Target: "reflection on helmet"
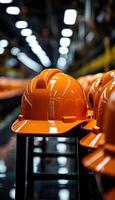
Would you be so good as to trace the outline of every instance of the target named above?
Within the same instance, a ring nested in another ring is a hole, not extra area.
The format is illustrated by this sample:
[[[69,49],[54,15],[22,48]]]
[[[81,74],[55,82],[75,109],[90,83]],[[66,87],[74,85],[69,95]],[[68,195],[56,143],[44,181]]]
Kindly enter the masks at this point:
[[[77,119],[86,119],[86,101],[84,93],[81,87],[77,81],[70,76],[63,73],[59,70],[55,69],[49,69],[42,71],[39,75],[32,79],[27,86],[24,94],[22,98],[22,114],[24,119],[41,120],[61,120],[67,117],[72,117],[74,121]]]

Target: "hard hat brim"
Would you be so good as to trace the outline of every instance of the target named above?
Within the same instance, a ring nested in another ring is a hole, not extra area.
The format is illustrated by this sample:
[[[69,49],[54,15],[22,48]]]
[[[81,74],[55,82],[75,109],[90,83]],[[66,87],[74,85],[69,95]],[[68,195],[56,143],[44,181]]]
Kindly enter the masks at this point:
[[[92,153],[91,153],[85,157],[82,161],[83,165],[90,170],[92,170],[98,173],[103,174],[109,176],[115,177],[115,156],[110,156],[109,154],[105,153],[104,148],[104,146],[97,149],[97,150]]]
[[[86,125],[82,127],[83,130],[92,131],[92,130],[96,125],[96,120],[94,119],[92,119],[88,121]]]
[[[103,145],[105,141],[105,137],[104,133],[100,133],[96,134],[92,132],[89,133],[89,134],[84,137],[84,138],[80,140],[80,145],[86,147],[86,148],[95,149],[97,148],[101,145]]]
[[[48,135],[57,137],[58,135],[62,135],[66,133],[72,129],[77,127],[86,122],[88,120],[78,120],[72,123],[66,123],[60,120],[28,120],[21,120],[17,119],[13,124],[11,128],[13,132],[17,134],[28,135],[32,135],[47,136],[48,138]]]

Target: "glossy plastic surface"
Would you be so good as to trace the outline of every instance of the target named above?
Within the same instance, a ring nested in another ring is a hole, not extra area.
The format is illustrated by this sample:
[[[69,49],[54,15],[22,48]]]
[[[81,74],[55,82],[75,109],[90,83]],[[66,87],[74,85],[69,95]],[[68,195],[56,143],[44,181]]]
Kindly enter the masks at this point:
[[[96,125],[96,120],[94,119],[90,119],[92,120],[88,120],[86,125],[83,126],[82,129],[88,131],[92,131],[93,129]]]
[[[70,76],[63,73],[59,70],[55,69],[48,69],[43,71],[37,76],[31,80],[27,86],[22,99],[22,110],[21,117],[16,121],[12,127],[12,130],[17,133],[44,133],[51,133],[50,127],[52,127],[48,121],[52,121],[53,126],[52,130],[58,133],[62,131],[62,132],[66,132],[74,126],[78,124],[77,120],[82,120],[86,119],[87,109],[85,96],[83,91],[79,83],[74,79]],[[59,120],[63,123],[58,123]]]
[[[99,173],[101,173],[110,176],[115,177],[115,90],[111,95],[107,104],[106,111],[106,119],[104,123],[105,127],[105,145],[94,152],[90,154],[83,159],[83,162],[84,166]]]
[[[98,91],[100,79],[99,78],[95,80],[90,87],[89,91],[87,95],[87,99],[88,105],[90,110],[93,110],[95,96],[97,89]]]
[[[105,88],[107,83],[112,80],[115,80],[115,70],[112,70],[108,72],[104,74],[103,74],[102,78],[101,78],[99,83],[99,87],[96,93],[95,92],[94,104],[93,109],[93,113],[95,120],[97,117],[97,111],[100,95],[101,97],[101,94]]]
[[[81,145],[89,149],[96,149],[100,146],[104,144],[105,140],[105,136],[104,133],[100,133],[96,134],[93,132],[91,132],[81,140],[80,141],[80,145]]]
[[[106,83],[106,86],[103,91],[100,97],[98,105],[97,114],[97,126],[100,127],[100,131],[104,132],[102,131],[104,131],[103,127],[105,120],[106,116],[105,113],[105,109],[109,98],[112,92],[115,91],[115,81],[109,81],[107,85]]]
[[[109,81],[106,85],[106,86],[100,97],[97,111],[97,116],[96,125],[98,129],[97,130],[96,132],[95,129],[91,132],[85,137],[80,141],[80,143],[81,145],[87,147],[85,148],[90,148],[95,149],[99,147],[99,146],[104,144],[105,142],[104,131],[104,127],[103,129],[104,125],[105,119],[106,118],[105,111],[108,100],[112,92],[115,91],[115,81]],[[88,127],[90,125],[88,124],[86,125],[84,125]]]

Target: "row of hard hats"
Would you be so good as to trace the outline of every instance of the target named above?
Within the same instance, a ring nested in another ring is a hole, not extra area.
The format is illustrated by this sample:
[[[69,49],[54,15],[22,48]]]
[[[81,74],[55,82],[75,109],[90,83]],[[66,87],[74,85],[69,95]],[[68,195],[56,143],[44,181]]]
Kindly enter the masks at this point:
[[[13,126],[13,130],[20,133],[36,133],[46,134],[50,133],[55,134],[53,133],[61,134],[65,133],[83,122],[87,120],[87,103],[84,91],[80,85],[75,79],[59,70],[55,69],[48,69],[43,71],[37,76],[30,81],[29,82],[26,88],[22,98],[22,112],[18,119]],[[89,92],[87,96],[91,96],[89,93],[92,94],[93,104],[93,114],[98,113],[95,119],[90,120],[87,126],[89,126],[89,130],[97,123],[98,129],[96,126],[95,131],[97,132],[103,128],[101,126],[103,117],[104,109],[104,104],[110,95],[111,91],[113,91],[115,87],[114,81],[115,73],[114,69],[113,71],[106,73],[101,77],[96,90],[93,96],[93,93]],[[100,102],[99,99],[103,99]],[[94,124],[90,126],[90,123]],[[98,80],[96,78],[95,82]],[[94,107],[96,103],[96,108]]]
[[[83,128],[85,128],[92,131],[84,138],[80,141],[80,144],[86,147],[91,148],[97,148],[97,146],[103,144],[104,142],[104,133],[103,135],[104,130],[103,127],[106,115],[105,116],[105,111],[106,105],[111,94],[115,89],[115,69],[104,74],[103,75],[100,79],[96,79],[93,83],[88,93],[87,98],[91,97],[93,104],[92,108],[93,114],[93,119]],[[89,100],[89,104],[90,106],[90,102]],[[96,85],[96,87],[93,86]]]
[[[101,167],[104,162],[104,164],[113,163],[115,166],[115,161],[112,156],[106,157],[110,151],[113,154],[114,147],[111,148],[111,142],[115,143],[113,135],[114,131],[111,127],[115,120],[115,113],[111,116],[111,107],[114,112],[114,108],[115,92],[112,96],[109,101],[107,115],[105,112],[106,105],[111,94],[115,89],[115,70],[109,72],[98,76],[92,81],[92,87],[89,83],[87,91],[87,96],[79,82],[70,76],[56,69],[46,69],[30,81],[26,87],[25,91],[22,98],[21,113],[16,121],[13,123],[12,128],[13,132],[24,135],[39,135],[54,136],[63,135],[67,133],[83,123],[86,122],[88,123],[84,129],[93,130],[88,136],[81,140],[81,145],[93,148],[98,148],[98,140],[100,145],[105,144],[105,140],[108,143],[98,150],[97,156],[92,160],[90,156],[83,161],[84,165],[92,169],[95,169],[95,164],[91,165],[95,160],[99,158],[99,162],[97,161],[98,165],[101,160],[101,164],[98,168],[98,170],[105,172]],[[112,169],[106,168],[107,174],[110,173],[114,176],[115,172],[112,167]],[[88,120],[88,114],[93,112],[93,119]],[[104,133],[103,125],[105,121],[106,125],[106,130]],[[104,116],[108,116],[108,119],[104,118]],[[113,137],[113,140],[110,140],[111,136]],[[106,140],[105,139],[105,134],[107,135]],[[111,130],[108,130],[110,126]],[[91,167],[94,166],[94,168]]]
[[[92,129],[92,130],[87,136],[83,138],[80,142],[81,145],[87,147],[87,148],[96,149],[96,150],[87,156],[83,159],[83,165],[89,169],[101,174],[115,178],[115,70],[113,70],[103,74],[101,78],[95,80],[92,84],[87,94],[88,104],[89,108],[93,110],[93,117],[95,118],[95,122],[93,125],[90,120],[89,128],[87,123],[86,129]],[[104,199],[109,200],[113,200],[115,195],[115,188],[114,188],[104,195]],[[96,122],[96,126],[94,125]]]
[[[0,100],[10,99],[11,98],[15,96],[19,96],[22,95],[23,92],[26,85],[28,81],[29,80],[18,79],[14,79],[5,77],[1,77],[0,80]]]

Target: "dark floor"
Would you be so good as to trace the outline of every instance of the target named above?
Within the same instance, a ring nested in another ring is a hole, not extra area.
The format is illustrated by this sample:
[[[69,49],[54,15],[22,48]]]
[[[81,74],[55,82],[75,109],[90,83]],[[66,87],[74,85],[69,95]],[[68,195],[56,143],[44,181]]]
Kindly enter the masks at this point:
[[[8,200],[15,199],[15,169],[16,147],[16,139],[15,135],[11,132],[10,127],[12,123],[18,115],[20,108],[15,108],[12,112],[8,113],[7,112],[7,116],[1,117],[0,130],[0,200]],[[36,181],[34,185],[34,199],[37,200],[79,200],[79,192],[78,194],[79,188],[79,180],[70,180],[72,181],[60,179],[62,180],[50,181]],[[46,158],[44,162],[44,171],[50,173],[64,173],[73,172],[78,169],[76,167],[75,159],[69,158],[63,157],[65,156],[61,156],[57,158]],[[53,139],[47,139],[46,144],[47,142],[46,151],[49,152],[55,152],[62,153],[73,152],[74,150],[74,140],[72,139],[60,138],[56,139],[52,138]],[[94,178],[92,174],[89,183],[89,199],[87,200],[100,200],[98,189]],[[40,152],[43,150],[41,149],[42,143],[42,138],[35,138],[34,142],[35,148],[34,147],[34,152]],[[40,158],[36,156],[35,158],[34,156],[34,167],[33,165],[34,172],[39,172],[41,169],[41,162]]]

